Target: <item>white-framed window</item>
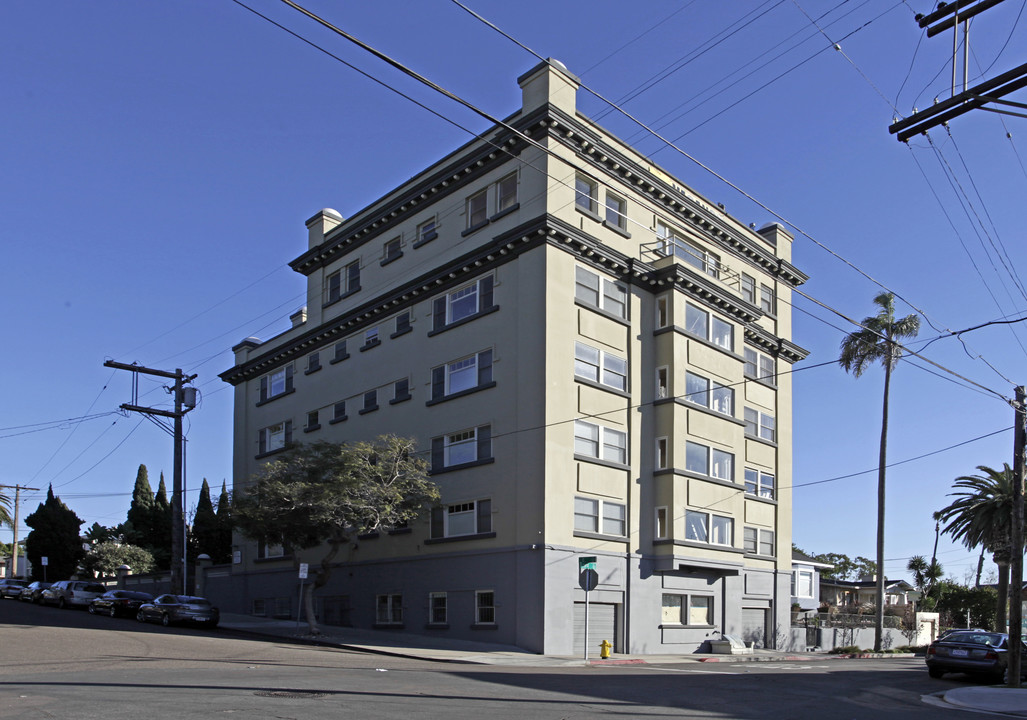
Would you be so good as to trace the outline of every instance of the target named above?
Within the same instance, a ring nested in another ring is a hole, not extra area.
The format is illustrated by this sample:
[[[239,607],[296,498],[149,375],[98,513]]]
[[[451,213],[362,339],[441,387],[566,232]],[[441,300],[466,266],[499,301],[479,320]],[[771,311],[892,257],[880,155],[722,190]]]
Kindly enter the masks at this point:
[[[727,387],[691,372],[686,372],[686,391],[685,400],[726,415],[734,415],[734,388]]]
[[[655,308],[656,312],[655,324],[658,329],[668,327],[671,321],[670,316],[670,309],[671,307],[670,296],[663,295],[656,298],[656,304]]]
[[[719,347],[733,352],[734,326],[707,311],[689,303],[686,307],[686,332],[710,342]]]
[[[698,443],[687,441],[686,446],[686,470],[691,472],[729,481],[733,481],[734,454]]]
[[[744,527],[744,533],[743,548],[746,553],[768,556],[775,556],[774,541],[774,531],[751,527]]]
[[[433,217],[417,225],[416,233],[415,248],[432,241],[437,237],[437,219]]]
[[[471,229],[476,228],[486,223],[488,218],[487,201],[487,189],[483,189],[471,195],[466,200],[466,228]]]
[[[627,225],[626,206],[626,199],[607,191],[605,197],[605,221],[608,225],[625,230]]]
[[[456,360],[432,369],[432,400],[438,400],[450,395],[468,391],[490,384],[493,379],[492,363],[493,351],[488,349],[467,357]]]
[[[446,592],[431,592],[428,599],[429,609],[429,623],[437,625],[448,623],[448,597]]]
[[[454,323],[470,318],[493,308],[494,275],[489,274],[473,282],[453,290],[442,296],[435,298],[433,302],[433,331],[437,332]]]
[[[432,509],[431,518],[430,537],[434,539],[475,535],[492,532],[491,499],[481,499],[461,503],[439,506]]]
[[[620,391],[627,391],[627,360],[580,342],[575,342],[575,376],[587,380],[607,386]]]
[[[364,341],[362,349],[372,347],[380,343],[379,328],[376,326],[365,330],[364,337]]]
[[[625,285],[607,279],[580,266],[575,267],[575,298],[584,304],[603,310],[620,318],[627,318],[627,289]]]
[[[439,436],[432,439],[432,471],[436,472],[446,469],[491,459],[492,455],[491,440],[491,425],[484,425]]]
[[[776,363],[773,357],[767,355],[752,348],[746,347],[744,350],[744,372],[745,376],[774,382],[776,378]]]
[[[720,277],[720,260],[718,256],[685,237],[680,232],[661,222],[657,222],[656,235],[661,242],[661,250],[664,255],[677,257],[687,264],[714,278]]]
[[[258,433],[258,454],[270,453],[287,448],[292,442],[291,434],[292,428],[292,420],[287,420],[262,428]]]
[[[376,597],[376,624],[401,624],[403,621],[402,594],[383,594]]]
[[[495,592],[490,590],[475,591],[475,624],[496,624]]]
[[[797,569],[793,571],[791,595],[794,597],[809,598],[814,598],[814,571],[806,569]]]
[[[260,378],[259,389],[259,402],[265,402],[275,397],[291,392],[293,389],[293,365],[290,363],[284,367],[276,370]]]
[[[617,503],[593,498],[575,497],[574,510],[574,529],[578,531],[617,536],[622,537],[626,535],[626,506],[622,503]]]
[[[756,300],[756,283],[755,278],[744,273],[741,273],[740,280],[740,293],[742,298],[755,306]]]
[[[668,508],[665,506],[655,508],[655,518],[654,535],[655,539],[666,539],[669,535]]]
[[[574,424],[574,451],[576,455],[599,459],[620,464],[627,464],[627,437],[626,433],[604,426],[580,420],[576,420]]]
[[[575,180],[575,190],[576,192],[575,203],[578,208],[594,215],[598,214],[598,184],[590,178],[581,174],[577,174]]]
[[[326,278],[326,285],[325,292],[327,304],[338,300],[345,295],[356,292],[360,289],[360,263],[358,259],[346,265],[342,270],[331,273]]]
[[[775,420],[772,415],[750,407],[744,407],[744,417],[746,429],[746,434],[773,442],[776,440],[776,431]]]
[[[712,609],[713,605],[713,598],[709,596],[697,595],[683,595],[666,593],[662,597],[662,615],[661,620],[663,625],[681,625],[704,626],[712,625],[713,619]]]
[[[775,492],[775,475],[763,472],[753,468],[745,468],[745,492],[751,495],[755,495],[762,498],[773,499]]]
[[[760,307],[763,312],[771,315],[776,314],[776,300],[774,290],[772,287],[760,284]]]
[[[655,461],[656,469],[665,469],[669,467],[669,443],[667,437],[660,437],[655,440],[656,448]]]
[[[686,540],[717,545],[729,546],[733,545],[733,518],[694,510],[686,510],[685,514],[686,528]]]
[[[512,173],[499,180],[496,184],[496,212],[497,214],[512,207],[518,203],[518,186],[516,173]]]

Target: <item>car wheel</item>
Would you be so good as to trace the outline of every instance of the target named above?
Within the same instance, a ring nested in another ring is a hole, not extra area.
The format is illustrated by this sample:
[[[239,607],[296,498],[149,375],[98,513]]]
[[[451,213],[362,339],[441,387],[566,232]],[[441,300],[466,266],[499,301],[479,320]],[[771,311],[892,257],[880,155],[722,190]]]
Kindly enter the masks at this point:
[[[65,600],[62,596],[58,601],[58,608],[62,609],[66,609],[66,602]]]
[[[136,620],[141,623],[142,623],[146,622],[146,618],[144,613],[141,610],[137,612],[136,616]]]
[[[117,615],[115,607],[113,605],[109,608],[108,613],[109,617],[113,618]]]
[[[944,675],[944,671],[937,668],[929,667],[928,670],[929,676],[932,678],[940,678]]]
[[[161,623],[164,627],[168,627],[171,623],[169,615],[165,613],[166,614],[162,614],[161,619]]]
[[[95,615],[96,613],[96,609],[94,605],[90,604],[88,607],[88,612]]]

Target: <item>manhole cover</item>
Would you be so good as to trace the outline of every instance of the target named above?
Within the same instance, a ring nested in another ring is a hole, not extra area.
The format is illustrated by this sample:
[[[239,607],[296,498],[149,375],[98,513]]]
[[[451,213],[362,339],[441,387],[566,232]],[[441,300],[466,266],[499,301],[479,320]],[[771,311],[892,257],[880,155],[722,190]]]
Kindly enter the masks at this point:
[[[323,697],[327,694],[321,691],[293,690],[267,690],[263,691],[258,691],[253,694],[263,697],[284,698],[294,699],[297,698],[316,698]]]

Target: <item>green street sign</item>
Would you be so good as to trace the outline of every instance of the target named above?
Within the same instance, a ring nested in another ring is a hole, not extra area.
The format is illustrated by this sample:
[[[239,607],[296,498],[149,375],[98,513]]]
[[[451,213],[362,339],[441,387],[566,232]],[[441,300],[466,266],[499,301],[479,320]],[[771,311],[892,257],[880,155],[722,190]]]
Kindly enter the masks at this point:
[[[586,570],[597,570],[597,557],[593,556],[586,556],[584,557],[579,557],[579,572]]]

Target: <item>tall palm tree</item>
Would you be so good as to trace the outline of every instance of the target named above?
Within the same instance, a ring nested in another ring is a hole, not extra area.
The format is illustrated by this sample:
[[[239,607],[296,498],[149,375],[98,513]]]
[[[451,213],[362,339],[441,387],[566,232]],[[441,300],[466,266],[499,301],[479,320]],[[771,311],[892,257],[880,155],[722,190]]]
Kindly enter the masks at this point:
[[[6,495],[0,489],[0,526],[6,525],[9,526],[12,524],[12,519],[9,510],[12,505],[10,497]]]
[[[880,362],[885,370],[882,419],[878,475],[877,552],[877,570],[875,629],[875,651],[879,652],[882,648],[885,579],[884,574],[884,538],[886,459],[889,401],[891,375],[903,352],[900,340],[915,337],[919,330],[919,318],[913,314],[897,320],[894,315],[894,295],[884,291],[874,298],[874,302],[879,308],[877,315],[865,318],[861,324],[861,329],[846,336],[841,344],[839,362],[843,369],[858,378],[870,365]]]
[[[981,475],[962,476],[955,479],[954,486],[958,491],[949,494],[957,499],[938,513],[942,521],[947,523],[942,532],[961,542],[969,549],[979,547],[992,553],[993,560],[998,567],[998,602],[996,610],[996,629],[1003,631],[1007,623],[1006,609],[1009,587],[1009,564],[1012,558],[1012,549],[1013,471],[1006,463],[1001,471],[985,466],[978,466]]]

